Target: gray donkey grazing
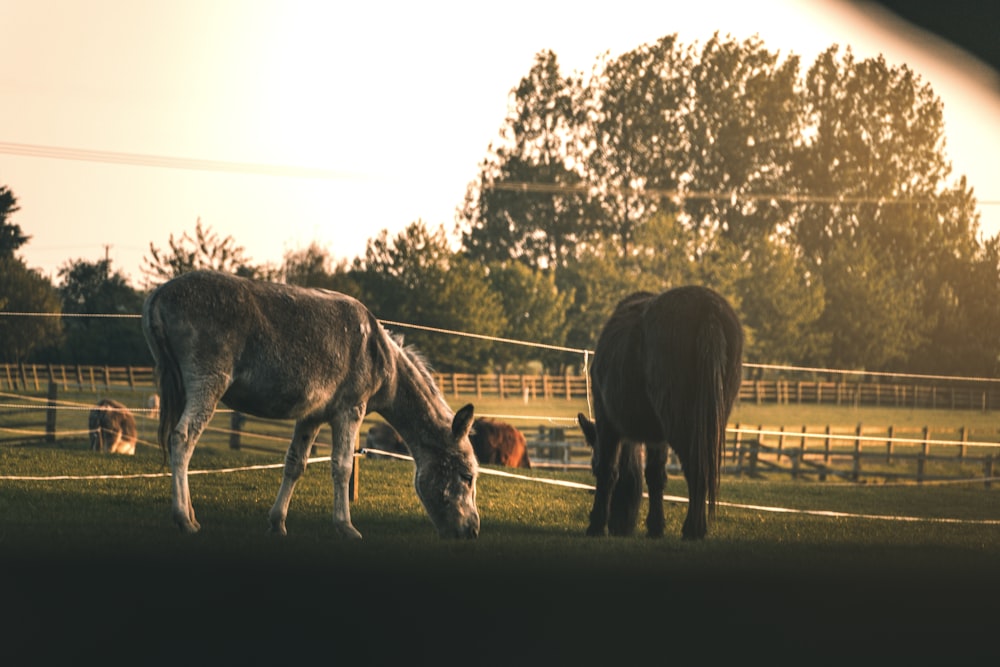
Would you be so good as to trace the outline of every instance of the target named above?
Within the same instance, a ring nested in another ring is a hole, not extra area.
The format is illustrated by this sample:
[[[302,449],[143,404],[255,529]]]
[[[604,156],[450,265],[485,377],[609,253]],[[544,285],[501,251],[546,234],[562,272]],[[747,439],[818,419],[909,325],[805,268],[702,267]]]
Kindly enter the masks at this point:
[[[142,328],[156,364],[156,374],[161,398],[159,441],[167,450],[173,474],[172,493],[174,519],[185,533],[199,531],[188,487],[188,467],[195,445],[220,401],[234,410],[267,419],[295,419],[294,433],[285,458],[283,480],[269,516],[271,531],[284,535],[287,512],[295,484],[306,468],[308,453],[323,423],[331,425],[332,437],[333,522],[338,533],[347,538],[361,538],[350,519],[349,484],[359,427],[368,411],[377,412],[406,438],[415,462],[414,484],[419,498],[441,537],[476,538],[481,525],[476,500],[477,463],[469,437],[474,407],[468,404],[455,413],[450,409],[418,354],[396,342],[362,303],[341,293],[251,280],[215,271],[194,271],[175,278],[154,289],[143,305]]]

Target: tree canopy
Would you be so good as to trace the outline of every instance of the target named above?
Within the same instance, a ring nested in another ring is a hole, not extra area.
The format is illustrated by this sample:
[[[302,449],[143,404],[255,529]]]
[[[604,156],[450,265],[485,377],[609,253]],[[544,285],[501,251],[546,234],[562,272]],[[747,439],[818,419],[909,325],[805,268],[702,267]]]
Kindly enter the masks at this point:
[[[147,287],[194,268],[209,268],[352,294],[384,320],[479,335],[457,339],[417,328],[401,331],[441,370],[518,369],[539,361],[552,371],[565,368],[566,356],[490,341],[491,336],[590,349],[615,302],[633,290],[657,291],[692,282],[713,287],[731,300],[747,328],[747,360],[854,369],[993,375],[1000,370],[1000,237],[982,238],[974,193],[963,176],[953,177],[947,156],[942,102],[914,70],[878,57],[857,59],[850,49],[833,45],[804,67],[798,56],[773,51],[758,37],[740,41],[717,33],[704,43],[687,45],[671,34],[613,57],[604,53],[589,74],[564,74],[554,51],[542,50],[509,95],[509,107],[456,216],[454,235],[418,220],[394,236],[385,229],[369,240],[364,256],[335,261],[318,242],[286,254],[281,268],[255,266],[232,237],[221,238],[198,220],[193,232],[170,237],[166,251],[151,244],[145,267]],[[0,292],[0,304],[33,293],[37,309],[129,309],[133,297],[107,265],[78,262],[62,271],[61,305],[13,255],[30,238],[8,219],[18,205],[8,188],[0,188],[0,279],[9,281]],[[28,356],[42,331],[5,345],[8,359]],[[81,356],[103,354],[91,348],[68,329]]]

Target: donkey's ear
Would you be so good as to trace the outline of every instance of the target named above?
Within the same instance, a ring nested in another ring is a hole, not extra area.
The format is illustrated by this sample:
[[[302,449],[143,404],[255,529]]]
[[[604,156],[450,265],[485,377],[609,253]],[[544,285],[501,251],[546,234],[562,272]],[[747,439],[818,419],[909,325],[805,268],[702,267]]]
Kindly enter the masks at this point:
[[[457,440],[461,440],[468,435],[473,423],[473,418],[474,408],[472,404],[467,404],[456,413],[453,419],[452,430],[454,436]]]
[[[594,447],[597,437],[595,423],[591,420],[581,413],[578,413],[577,420],[583,432],[585,440],[589,446]]]

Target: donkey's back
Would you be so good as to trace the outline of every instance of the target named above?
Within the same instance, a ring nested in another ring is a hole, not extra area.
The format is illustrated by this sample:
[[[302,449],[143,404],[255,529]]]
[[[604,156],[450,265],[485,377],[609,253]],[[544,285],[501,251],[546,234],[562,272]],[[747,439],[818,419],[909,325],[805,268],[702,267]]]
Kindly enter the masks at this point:
[[[222,392],[221,401],[236,410],[264,418],[297,418],[323,411],[336,397],[352,400],[358,395],[368,396],[385,374],[386,356],[377,321],[364,305],[349,296],[333,292],[244,279],[215,271],[196,271],[182,275],[158,287],[145,302],[142,324],[161,375],[175,374],[182,395],[194,391]]]

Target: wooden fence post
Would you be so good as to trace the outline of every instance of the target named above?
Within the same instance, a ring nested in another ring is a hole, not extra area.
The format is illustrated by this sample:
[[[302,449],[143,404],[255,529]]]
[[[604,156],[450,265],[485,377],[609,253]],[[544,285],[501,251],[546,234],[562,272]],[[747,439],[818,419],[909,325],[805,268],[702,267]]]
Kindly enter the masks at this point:
[[[960,440],[962,444],[959,447],[959,452],[958,459],[964,459],[966,455],[966,444],[968,440],[968,435],[967,428],[963,425],[960,429]]]
[[[49,380],[46,413],[46,430],[45,441],[53,444],[56,440],[56,410],[58,389],[56,384],[53,380]]]
[[[854,443],[853,463],[852,476],[852,481],[858,482],[860,478],[861,468],[862,446],[861,436],[862,434],[862,424],[859,423],[856,428],[856,437]]]
[[[359,494],[359,479],[360,457],[356,450],[352,460],[352,474],[349,483],[349,497],[351,502],[358,500]]]
[[[238,412],[234,411],[231,413],[230,422],[229,447],[234,450],[239,450],[241,445],[241,430],[246,421],[246,417]]]
[[[984,458],[984,480],[985,488],[990,489],[993,475],[995,454],[987,454]]]
[[[889,425],[887,438],[886,445],[886,463],[891,465],[891,461],[894,445],[894,425]]]
[[[735,426],[736,431],[734,441],[733,451],[732,455],[732,459],[735,463],[738,455],[738,452],[742,445],[742,432],[740,423],[736,423]]]
[[[929,452],[929,444],[928,442],[930,430],[928,426],[924,426],[923,431],[923,441],[921,444],[921,452],[918,457],[917,464],[917,472],[916,477],[918,483],[922,483],[924,477],[926,460]]]

